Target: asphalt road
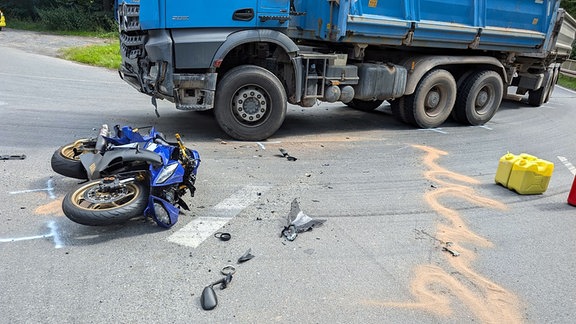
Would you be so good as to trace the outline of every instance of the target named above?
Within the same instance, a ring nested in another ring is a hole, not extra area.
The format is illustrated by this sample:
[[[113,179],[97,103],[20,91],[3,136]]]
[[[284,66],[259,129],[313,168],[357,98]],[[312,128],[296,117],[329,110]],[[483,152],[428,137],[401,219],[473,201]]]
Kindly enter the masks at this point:
[[[576,121],[575,93],[557,87],[550,102],[537,109],[520,102],[506,101],[492,121],[483,127],[465,127],[451,123],[434,130],[413,129],[394,120],[386,104],[371,114],[361,112],[336,104],[308,108],[290,107],[285,124],[274,137],[261,143],[231,141],[220,131],[211,115],[178,111],[169,103],[161,102],[157,119],[148,98],[121,81],[116,72],[72,63],[57,58],[30,53],[0,41],[0,154],[25,154],[27,159],[0,161],[0,323],[286,323],[470,323],[572,323],[576,310],[576,230],[576,209],[566,203],[574,175],[570,163],[576,163],[573,126]],[[124,226],[90,227],[75,224],[62,215],[59,201],[78,182],[53,173],[49,159],[56,148],[77,138],[89,136],[102,124],[154,125],[170,137],[179,131],[187,145],[199,151],[202,161],[198,176],[196,197],[187,200],[191,208],[171,230],[163,230],[146,220],[136,220]],[[547,191],[540,195],[519,195],[493,182],[500,158],[508,151],[517,154],[525,152],[556,164]],[[279,236],[295,197],[304,213],[326,223],[288,242]],[[216,291],[219,304],[213,311],[203,311],[198,300],[204,287],[221,278],[220,269],[231,263],[238,269],[228,289]],[[224,242],[212,237],[212,231],[219,222],[226,224],[219,230],[231,233],[233,239]],[[236,260],[249,249],[255,258],[240,265]],[[298,159],[292,162],[279,156],[279,147]],[[458,257],[443,249],[448,241]]]

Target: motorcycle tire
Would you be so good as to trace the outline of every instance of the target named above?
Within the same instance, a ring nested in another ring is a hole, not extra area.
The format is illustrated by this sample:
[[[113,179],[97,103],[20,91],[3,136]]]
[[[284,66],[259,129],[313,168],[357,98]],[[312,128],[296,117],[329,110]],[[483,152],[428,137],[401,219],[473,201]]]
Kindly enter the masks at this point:
[[[99,226],[122,224],[135,217],[144,216],[144,211],[148,204],[149,192],[148,185],[142,182],[133,182],[125,184],[121,190],[109,191],[111,190],[101,190],[100,185],[103,180],[99,179],[86,182],[76,187],[64,197],[62,204],[62,208],[65,215],[71,220],[82,225]]]
[[[74,156],[74,149],[83,146],[89,149],[95,147],[95,141],[86,139],[82,139],[75,142],[64,145],[57,149],[53,154],[51,160],[51,164],[53,171],[67,177],[79,179],[87,179],[87,174],[78,156]]]

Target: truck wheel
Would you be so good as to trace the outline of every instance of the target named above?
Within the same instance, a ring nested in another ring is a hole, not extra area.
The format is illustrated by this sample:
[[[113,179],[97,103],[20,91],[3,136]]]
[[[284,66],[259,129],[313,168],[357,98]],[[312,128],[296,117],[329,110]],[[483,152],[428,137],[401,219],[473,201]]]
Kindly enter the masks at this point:
[[[547,103],[550,99],[552,95],[555,88],[556,83],[557,84],[559,76],[559,67],[557,67],[553,69],[551,85],[550,86],[544,102]]]
[[[483,70],[475,73],[466,78],[458,90],[457,99],[453,114],[454,119],[461,123],[472,125],[482,125],[489,121],[494,115],[498,109],[503,96],[503,85],[502,80],[499,74],[493,71],[487,70]]]
[[[372,111],[381,106],[383,102],[383,100],[376,100],[370,101],[355,99],[354,99],[348,103],[346,103],[346,105],[352,108],[363,111]]]
[[[251,65],[244,65],[235,68],[226,73],[217,86],[214,113],[216,119],[221,129],[234,139],[254,141],[263,140],[274,134],[281,126],[285,118],[287,107],[287,97],[283,85],[275,75],[263,68]]]
[[[543,86],[536,90],[530,90],[528,100],[529,105],[536,107],[540,106],[547,101],[550,87],[552,86],[552,79],[553,77],[549,70],[544,73],[544,79]]]
[[[422,128],[432,128],[440,126],[450,115],[456,99],[456,81],[450,72],[442,69],[438,69],[430,72],[424,77],[420,81],[413,94],[405,97],[404,104],[404,114],[406,119],[410,122]]]
[[[390,101],[391,110],[394,117],[399,121],[403,123],[411,124],[412,122],[408,120],[405,114],[404,105],[404,98],[401,97]]]

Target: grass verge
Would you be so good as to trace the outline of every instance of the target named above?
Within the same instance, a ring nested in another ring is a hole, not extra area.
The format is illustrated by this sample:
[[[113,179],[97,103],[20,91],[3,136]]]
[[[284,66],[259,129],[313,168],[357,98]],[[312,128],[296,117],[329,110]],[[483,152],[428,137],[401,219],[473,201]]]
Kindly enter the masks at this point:
[[[557,84],[562,86],[563,87],[573,90],[576,90],[576,78],[560,74]]]
[[[118,69],[121,63],[119,40],[113,40],[109,44],[99,45],[94,45],[69,48],[61,50],[62,58],[90,65],[103,67],[111,69]]]

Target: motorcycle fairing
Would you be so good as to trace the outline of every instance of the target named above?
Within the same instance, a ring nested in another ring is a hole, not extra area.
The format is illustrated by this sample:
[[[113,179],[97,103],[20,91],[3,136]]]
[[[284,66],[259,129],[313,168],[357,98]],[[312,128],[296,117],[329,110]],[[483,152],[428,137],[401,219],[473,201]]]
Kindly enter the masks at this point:
[[[144,212],[144,215],[151,216],[158,225],[162,227],[169,228],[173,226],[178,220],[179,208],[175,206],[167,201],[159,197],[151,195],[149,199],[149,203]],[[168,213],[170,221],[170,224],[167,224],[159,220],[155,212],[154,207],[155,202],[161,204]]]
[[[84,154],[80,155],[80,160],[82,164],[87,171],[88,178],[89,180],[100,178],[100,173],[108,168],[113,163],[118,163],[118,161],[126,162],[141,161],[149,163],[156,166],[162,164],[162,158],[156,153],[144,150],[132,149],[121,149],[108,151],[104,155],[96,154]]]

